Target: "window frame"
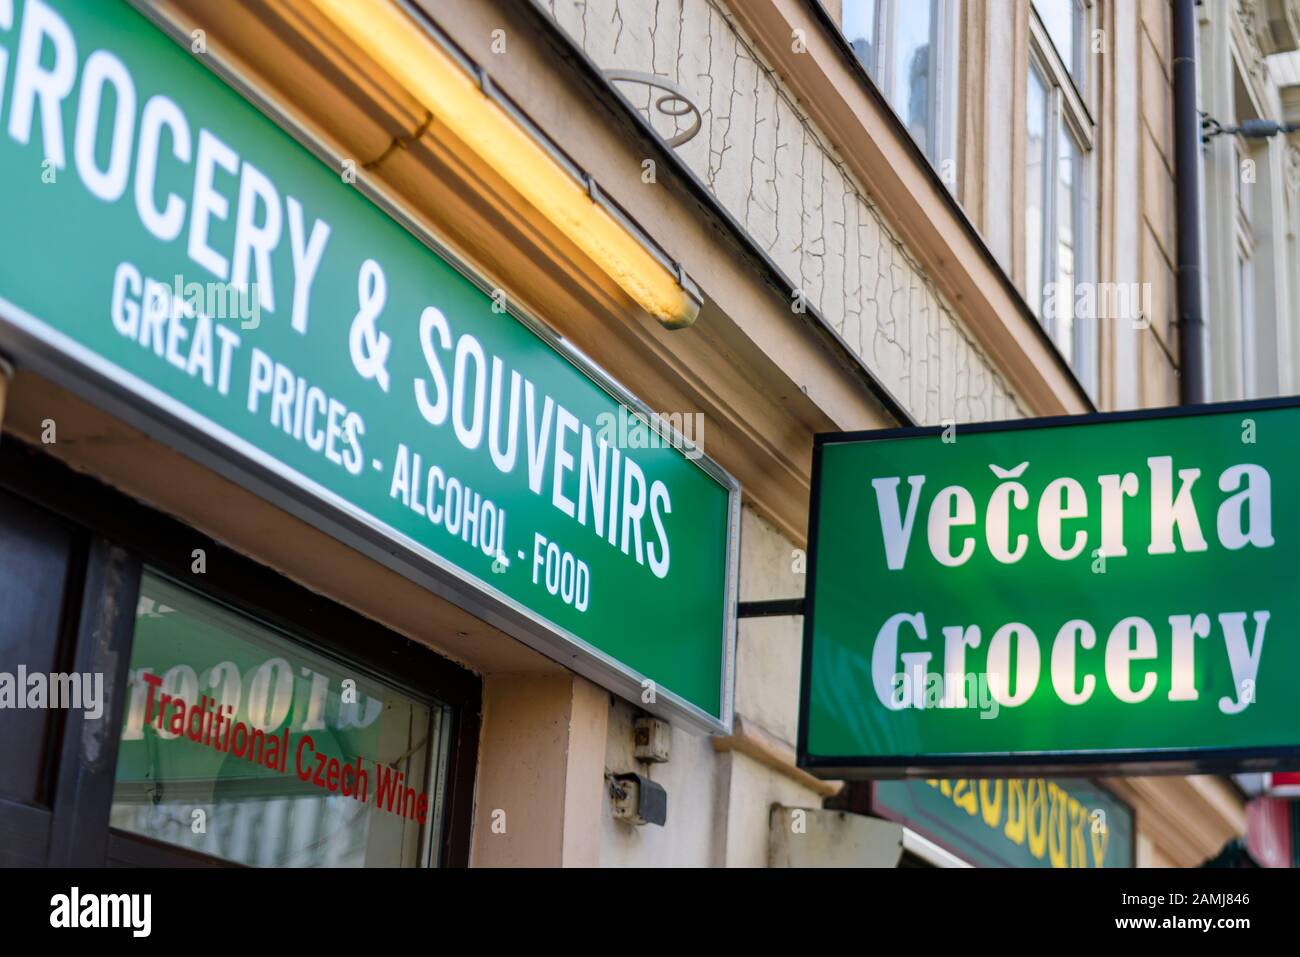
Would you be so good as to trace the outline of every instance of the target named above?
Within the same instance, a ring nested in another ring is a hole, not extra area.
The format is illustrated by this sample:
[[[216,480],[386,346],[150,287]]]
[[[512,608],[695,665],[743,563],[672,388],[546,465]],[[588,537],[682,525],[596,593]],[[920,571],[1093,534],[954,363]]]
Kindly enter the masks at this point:
[[[61,726],[49,734],[47,761],[51,780],[49,809],[0,799],[0,834],[29,832],[17,854],[28,863],[60,866],[149,865],[168,866],[241,866],[230,862],[110,827],[109,820],[142,568],[147,565],[208,596],[276,627],[315,649],[368,672],[422,700],[433,699],[452,708],[442,835],[435,839],[440,867],[468,867],[482,706],[482,680],[452,661],[218,543],[202,533],[69,468],[54,458],[7,433],[0,442],[0,488],[81,529],[85,543],[82,557],[71,562],[68,591],[80,599],[64,609],[64,627],[75,637],[60,648],[71,671],[105,671],[105,710],[100,719],[88,726],[80,710],[60,714]],[[207,569],[197,580],[190,567],[193,548],[205,549]],[[89,742],[97,751],[93,759],[84,752]]]
[[[1081,99],[1088,100],[1086,93],[1091,82],[1091,73],[1088,48],[1091,38],[1094,0],[1067,0],[1079,16],[1073,17],[1071,24],[1073,32],[1072,41],[1076,62],[1066,63],[1038,11],[1037,4],[1038,0],[1030,0],[1034,16],[1030,19],[1036,19],[1043,28],[1045,42],[1056,54],[1056,58],[1063,66],[1065,75],[1069,77],[1075,88],[1075,92],[1081,94]]]
[[[962,0],[922,0],[933,5],[930,25],[931,71],[928,95],[927,141],[922,151],[952,193],[956,194],[958,162],[957,149],[960,109],[960,52]],[[892,95],[892,79],[896,62],[896,45],[893,40],[900,4],[918,2],[918,0],[870,0],[873,4],[873,26],[874,46],[872,63],[859,62],[885,100],[907,129],[907,121]],[[844,30],[844,5],[839,10],[839,31],[851,49],[853,39]],[[944,163],[951,162],[951,176],[946,176]],[[854,0],[842,0],[846,5]]]
[[[1255,183],[1247,182],[1243,174],[1247,159],[1259,166],[1248,143],[1241,136],[1234,136],[1232,145],[1234,161],[1234,255],[1237,265],[1234,277],[1236,287],[1236,307],[1239,316],[1241,357],[1242,399],[1255,398],[1259,391],[1259,376],[1257,346],[1257,320],[1254,260],[1258,245],[1254,227]]]
[[[1091,107],[1093,74],[1090,40],[1095,8],[1094,0],[1079,0],[1080,17],[1076,40],[1080,58],[1079,77],[1063,61],[1035,5],[1031,1],[1029,13],[1029,71],[1035,71],[1047,90],[1047,122],[1044,139],[1044,175],[1045,179],[1043,247],[1036,252],[1042,257],[1042,287],[1059,282],[1058,200],[1060,183],[1059,168],[1064,156],[1062,136],[1071,136],[1081,159],[1073,185],[1073,231],[1075,238],[1074,288],[1068,291],[1072,312],[1075,292],[1079,284],[1096,282],[1096,232],[1099,214],[1095,206],[1097,167],[1097,124]],[[1074,317],[1068,363],[1089,393],[1095,395],[1099,378],[1099,331],[1096,317]],[[1043,315],[1043,301],[1029,303],[1031,309],[1061,353],[1060,330]],[[1026,270],[1031,254],[1025,225]],[[1027,123],[1028,96],[1026,92],[1026,111],[1019,121]]]

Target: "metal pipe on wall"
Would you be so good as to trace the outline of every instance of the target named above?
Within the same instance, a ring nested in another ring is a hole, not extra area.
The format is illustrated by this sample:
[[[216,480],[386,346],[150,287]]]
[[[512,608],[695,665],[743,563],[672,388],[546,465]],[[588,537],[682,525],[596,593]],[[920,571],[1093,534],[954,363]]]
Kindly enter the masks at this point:
[[[1179,347],[1180,397],[1181,404],[1203,403],[1207,400],[1206,377],[1206,334],[1202,295],[1200,162],[1201,134],[1197,81],[1197,0],[1173,0],[1173,60],[1175,164],[1177,217],[1177,283]]]

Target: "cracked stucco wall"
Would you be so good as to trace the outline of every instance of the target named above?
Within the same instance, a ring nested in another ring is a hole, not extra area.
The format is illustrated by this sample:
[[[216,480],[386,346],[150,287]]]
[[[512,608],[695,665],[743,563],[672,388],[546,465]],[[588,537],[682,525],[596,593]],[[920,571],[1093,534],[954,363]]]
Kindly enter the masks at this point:
[[[870,197],[720,3],[715,0],[543,0],[557,23],[603,69],[635,70],[668,78],[685,91],[701,113],[701,131],[676,151],[771,257],[889,390],[920,422],[931,424],[1015,418],[1024,415],[1006,383],[966,331],[933,284],[886,223]],[[665,115],[654,105],[665,92],[642,84],[620,81],[619,87],[666,138],[686,128],[690,118]]]

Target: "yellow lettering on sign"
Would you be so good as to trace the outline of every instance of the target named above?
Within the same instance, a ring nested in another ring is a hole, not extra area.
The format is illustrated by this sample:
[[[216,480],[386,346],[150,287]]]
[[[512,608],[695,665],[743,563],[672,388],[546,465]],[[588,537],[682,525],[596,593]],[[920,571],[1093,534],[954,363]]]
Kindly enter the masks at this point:
[[[1052,868],[1063,868],[1067,866],[1068,840],[1068,830],[1069,822],[1067,817],[1068,807],[1065,793],[1054,783],[1048,783],[1049,811],[1048,838],[1049,858]]]
[[[1007,821],[1004,832],[1008,839],[1018,845],[1023,845],[1025,841],[1027,820],[1027,804],[1025,790],[1025,781],[1018,779],[1008,781],[1008,804]]]
[[[964,810],[973,817],[978,812],[977,798],[973,780],[968,779],[960,779],[955,782],[953,798],[955,804]]]
[[[979,793],[983,822],[991,828],[996,828],[1000,824],[1004,781],[1000,780],[983,780],[979,781]],[[994,791],[994,797],[990,799],[989,792],[990,785]]]
[[[1027,784],[1027,796],[1026,801],[1027,809],[1029,849],[1035,859],[1042,860],[1046,851],[1048,823],[1048,803],[1046,783],[1043,779],[1030,779]]]
[[[1078,868],[1087,868],[1087,844],[1084,832],[1088,817],[1086,808],[1073,797],[1069,796],[1069,808],[1071,825],[1070,848],[1071,867]]]

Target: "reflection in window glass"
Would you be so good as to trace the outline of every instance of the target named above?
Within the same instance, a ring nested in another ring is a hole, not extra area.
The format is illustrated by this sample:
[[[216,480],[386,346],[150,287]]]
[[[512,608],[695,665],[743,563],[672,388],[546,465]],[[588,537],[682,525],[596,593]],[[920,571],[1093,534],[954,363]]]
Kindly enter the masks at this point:
[[[141,585],[111,816],[113,827],[239,863],[260,866],[419,866],[437,863],[450,709],[416,700],[380,681],[312,651],[274,629],[147,571]]]
[[[1241,313],[1243,398],[1254,398],[1257,390],[1255,380],[1255,325],[1253,285],[1254,281],[1253,262],[1244,249],[1238,255],[1238,279],[1239,308]]]
[[[877,60],[876,27],[877,9],[876,0],[844,0],[842,11],[842,32],[865,69],[873,78],[877,78]]]
[[[1078,48],[1082,41],[1084,9],[1080,0],[1034,0],[1034,6],[1065,67],[1073,76],[1077,84],[1082,84],[1082,59]]]
[[[1046,85],[1032,66],[1029,71],[1027,106],[1027,120],[1026,231],[1026,294],[1030,306],[1041,315],[1043,301],[1047,219],[1046,198],[1046,142],[1048,97]]]
[[[1056,305],[1052,333],[1066,361],[1074,363],[1074,314],[1075,292],[1078,269],[1077,259],[1080,248],[1078,238],[1078,207],[1081,184],[1080,178],[1082,159],[1081,152],[1070,132],[1062,126],[1058,131],[1058,141],[1061,145],[1058,163],[1056,215],[1057,248],[1056,253]]]
[[[917,143],[931,160],[935,159],[937,127],[936,64],[940,0],[843,0],[841,30],[858,58]]]
[[[1249,224],[1252,218],[1253,192],[1253,185],[1250,178],[1245,175],[1247,157],[1240,143],[1234,143],[1234,152],[1236,167],[1233,178],[1239,216],[1244,223]]]
[[[911,134],[923,151],[930,153],[930,96],[932,76],[932,32],[934,24],[934,1],[928,2],[911,2],[897,6],[894,39],[893,73],[890,98],[895,109],[903,119]]]

